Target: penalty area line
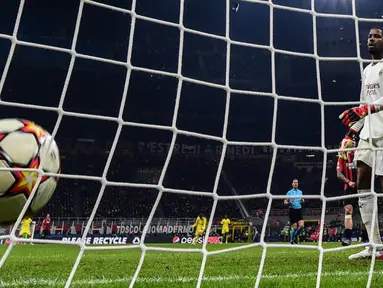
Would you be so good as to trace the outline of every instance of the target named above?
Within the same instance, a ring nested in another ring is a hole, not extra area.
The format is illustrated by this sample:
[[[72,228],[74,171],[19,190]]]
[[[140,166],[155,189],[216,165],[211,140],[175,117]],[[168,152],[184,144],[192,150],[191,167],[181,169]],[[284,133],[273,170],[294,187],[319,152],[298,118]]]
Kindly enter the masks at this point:
[[[10,287],[33,286],[48,286],[52,287],[65,285],[67,279],[47,278],[31,278],[23,279],[20,278],[7,281],[0,281],[0,287]],[[122,283],[130,283],[133,277],[113,278],[103,278],[95,279],[73,280],[71,286],[87,286],[102,285]],[[135,282],[144,283],[183,283],[197,281],[198,277],[139,277]],[[209,282],[216,282],[240,280],[255,280],[256,276],[244,275],[232,275],[230,276],[204,276],[202,281]],[[329,277],[351,277],[366,276],[370,273],[366,271],[339,271],[337,272],[326,272],[322,273],[322,278]],[[311,272],[313,273],[305,273],[297,274],[299,273],[289,274],[268,274],[262,275],[262,279],[271,279],[312,277],[316,277],[317,273]],[[375,271],[374,274],[383,275],[383,271]]]

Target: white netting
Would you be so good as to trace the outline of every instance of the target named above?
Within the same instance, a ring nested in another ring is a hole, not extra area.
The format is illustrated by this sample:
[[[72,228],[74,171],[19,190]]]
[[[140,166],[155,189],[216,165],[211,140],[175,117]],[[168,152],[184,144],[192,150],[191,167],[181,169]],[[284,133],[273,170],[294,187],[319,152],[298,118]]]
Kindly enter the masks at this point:
[[[12,43],[0,83],[0,94],[1,94],[14,54],[16,45],[28,46],[71,54],[70,63],[58,107],[48,107],[36,105],[18,103],[0,100],[1,105],[53,111],[57,112],[59,116],[52,134],[53,138],[57,133],[63,116],[70,116],[118,122],[118,128],[101,178],[78,175],[60,174],[61,178],[84,179],[102,182],[102,186],[82,237],[82,241],[78,243],[49,240],[27,239],[17,239],[15,235],[16,229],[20,223],[23,215],[31,201],[36,190],[34,189],[14,227],[9,235],[0,236],[0,239],[10,238],[11,242],[0,262],[0,267],[3,266],[16,241],[79,245],[80,251],[65,286],[69,288],[85,250],[130,249],[141,249],[142,253],[135,273],[130,284],[133,287],[139,275],[147,251],[197,252],[203,255],[197,286],[201,287],[207,256],[258,246],[262,246],[263,250],[260,266],[256,278],[255,287],[259,287],[268,247],[290,247],[290,245],[278,244],[269,244],[264,242],[265,231],[271,208],[272,200],[283,200],[285,196],[271,195],[271,184],[277,156],[277,151],[284,148],[321,151],[324,155],[323,160],[322,182],[320,195],[304,195],[305,199],[320,199],[323,203],[321,217],[320,234],[318,246],[294,246],[295,248],[320,250],[316,287],[320,287],[324,253],[348,248],[343,247],[328,249],[324,249],[322,245],[323,226],[327,201],[335,201],[357,196],[324,197],[324,184],[326,180],[326,172],[327,154],[340,151],[336,149],[325,149],[325,132],[324,109],[326,105],[344,105],[348,107],[352,105],[358,105],[360,101],[348,102],[324,102],[322,98],[319,61],[359,61],[361,74],[363,72],[363,63],[372,61],[361,57],[359,42],[359,21],[370,22],[383,22],[383,19],[373,19],[357,18],[356,13],[355,0],[352,0],[352,15],[344,15],[317,13],[315,9],[314,0],[311,0],[311,10],[283,6],[274,4],[270,1],[256,0],[242,0],[248,2],[268,5],[270,9],[270,45],[260,45],[230,40],[230,13],[232,8],[230,0],[226,0],[226,29],[225,36],[215,35],[186,28],[183,23],[184,7],[184,0],[180,0],[179,24],[174,23],[135,14],[136,0],[133,0],[131,10],[124,9],[88,0],[79,1],[78,13],[71,48],[68,49],[17,40],[18,30],[23,11],[25,1],[21,0],[14,29],[12,35],[0,34],[0,38],[9,39]],[[176,249],[145,246],[145,237],[158,205],[164,192],[205,196],[214,198],[206,234],[209,235],[218,201],[223,200],[258,198],[265,197],[269,199],[259,243],[255,243],[238,247],[208,252],[206,248],[208,240],[206,236],[201,249]],[[126,186],[158,189],[159,192],[142,233],[140,245],[136,246],[89,246],[84,243],[107,185],[112,186]],[[166,130],[173,132],[172,139],[168,154],[159,180],[158,185],[112,182],[106,180],[106,175],[113,157],[122,129],[124,125],[139,127]],[[75,61],[80,58],[123,66],[127,69],[126,78],[118,118],[65,111],[63,106]],[[218,141],[223,145],[220,159],[212,193],[164,188],[163,183],[176,142],[177,136],[181,134]],[[132,71],[138,71],[178,78],[178,86],[172,122],[171,126],[154,125],[123,121],[122,116]],[[131,15],[131,23],[128,50],[125,62],[76,53],[76,46],[84,5],[93,5],[101,8],[113,10]],[[271,166],[268,180],[266,193],[235,196],[218,196],[217,190],[226,152],[228,145],[270,146],[273,150]],[[221,137],[192,132],[178,129],[176,125],[182,87],[184,81],[226,90],[226,103],[223,129]],[[179,28],[179,52],[177,73],[173,73],[133,66],[131,60],[136,19]],[[228,141],[226,137],[230,104],[230,97],[232,93],[268,97],[272,97],[274,104],[272,132],[271,142],[250,142]],[[321,146],[313,147],[287,145],[279,145],[275,142],[278,105],[279,100],[299,101],[321,104]],[[182,75],[184,36],[186,32],[225,41],[227,46],[225,84],[221,85],[189,78]],[[266,49],[271,53],[272,93],[231,89],[229,84],[230,66],[230,51],[232,45]],[[289,96],[277,95],[276,91],[275,68],[275,53],[314,58],[316,63],[318,99],[305,99]],[[273,41],[274,9],[288,10],[312,15],[313,21],[314,54],[287,51],[274,48]],[[317,17],[323,17],[351,19],[355,22],[357,57],[319,57],[317,50]],[[375,261],[373,257],[371,264],[367,287],[370,287]],[[39,179],[36,188],[44,174],[41,169],[28,169],[39,172]],[[352,248],[362,247],[367,244],[353,245]],[[374,218],[377,213],[377,209],[373,209]],[[378,195],[372,190],[375,200]],[[375,250],[378,245],[373,245]],[[376,149],[371,146],[372,151]]]

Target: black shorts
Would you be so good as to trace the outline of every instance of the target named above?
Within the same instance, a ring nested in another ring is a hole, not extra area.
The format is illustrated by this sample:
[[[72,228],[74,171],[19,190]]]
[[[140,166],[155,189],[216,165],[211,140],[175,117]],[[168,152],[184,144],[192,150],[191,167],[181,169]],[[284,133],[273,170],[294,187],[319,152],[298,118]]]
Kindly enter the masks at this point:
[[[299,221],[303,220],[302,212],[301,209],[296,209],[290,208],[289,215],[290,223],[291,225],[298,222]]]
[[[358,197],[351,197],[349,198],[343,199],[343,206],[350,205],[351,205],[355,208],[357,207],[358,203]],[[355,188],[350,188],[349,186],[349,188],[343,191],[342,194],[343,195],[348,195],[357,194],[357,189]]]

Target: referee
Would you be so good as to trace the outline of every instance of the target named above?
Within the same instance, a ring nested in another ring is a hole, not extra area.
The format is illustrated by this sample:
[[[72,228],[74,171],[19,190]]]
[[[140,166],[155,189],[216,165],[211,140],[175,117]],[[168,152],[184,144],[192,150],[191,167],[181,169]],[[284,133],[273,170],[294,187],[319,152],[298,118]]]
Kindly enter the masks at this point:
[[[291,228],[290,237],[290,244],[297,243],[297,238],[299,235],[300,231],[304,229],[304,222],[302,214],[302,204],[304,203],[304,199],[300,198],[289,198],[284,200],[284,204],[289,206],[289,216]],[[298,179],[294,178],[292,184],[292,189],[287,192],[286,196],[303,196],[302,191],[298,189],[299,184]]]

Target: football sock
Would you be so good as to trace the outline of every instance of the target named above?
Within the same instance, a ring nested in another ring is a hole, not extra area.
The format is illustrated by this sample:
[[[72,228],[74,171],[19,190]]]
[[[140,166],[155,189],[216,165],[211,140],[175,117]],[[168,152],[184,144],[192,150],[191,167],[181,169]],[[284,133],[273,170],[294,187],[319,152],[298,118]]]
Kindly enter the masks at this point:
[[[362,243],[364,243],[369,242],[369,238],[368,235],[367,230],[362,228],[361,235],[361,239]]]
[[[371,194],[367,196],[359,197],[359,204],[360,212],[362,219],[363,223],[365,224],[368,236],[371,241],[375,244],[381,244],[381,241],[379,228],[377,215],[376,214],[374,220],[372,217],[375,204],[374,202],[374,198]],[[359,193],[365,193],[370,192],[370,190],[358,190]],[[371,233],[372,227],[374,227],[373,236]]]
[[[295,232],[295,234],[294,238],[298,237],[301,229],[302,228],[298,227]]]
[[[351,239],[352,235],[352,231],[353,230],[349,229],[346,228],[343,233],[343,237],[349,239]]]
[[[290,234],[290,242],[292,242],[294,238],[295,234],[295,229],[291,229]]]

